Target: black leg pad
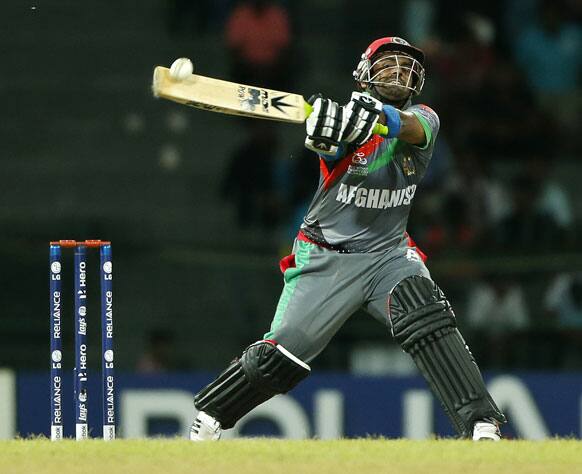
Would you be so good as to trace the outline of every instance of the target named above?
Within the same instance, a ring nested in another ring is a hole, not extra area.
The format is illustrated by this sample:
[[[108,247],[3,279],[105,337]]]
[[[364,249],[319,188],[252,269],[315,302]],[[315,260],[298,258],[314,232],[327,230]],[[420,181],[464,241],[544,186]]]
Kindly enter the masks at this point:
[[[465,342],[456,327],[456,319],[449,303],[443,293],[432,280],[420,276],[412,276],[401,281],[392,291],[389,302],[390,317],[394,336],[404,350],[410,354],[435,395],[440,401],[458,434],[464,437],[470,436],[475,421],[488,418],[492,418],[503,424],[506,420],[488,393],[477,365]]]
[[[223,429],[232,428],[237,421],[254,408],[277,394],[286,393],[294,387],[311,373],[309,366],[272,341],[259,341],[246,349],[240,359],[236,359],[217,379],[204,388],[195,396],[194,401],[195,406],[198,410],[206,412],[220,422]]]

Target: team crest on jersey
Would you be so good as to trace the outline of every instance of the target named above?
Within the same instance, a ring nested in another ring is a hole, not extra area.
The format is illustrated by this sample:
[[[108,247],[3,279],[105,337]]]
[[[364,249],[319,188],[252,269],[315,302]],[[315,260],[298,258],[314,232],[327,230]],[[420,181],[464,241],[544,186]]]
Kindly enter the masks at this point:
[[[402,167],[404,172],[406,176],[411,176],[416,174],[416,169],[413,160],[411,156],[405,156],[402,161]]]

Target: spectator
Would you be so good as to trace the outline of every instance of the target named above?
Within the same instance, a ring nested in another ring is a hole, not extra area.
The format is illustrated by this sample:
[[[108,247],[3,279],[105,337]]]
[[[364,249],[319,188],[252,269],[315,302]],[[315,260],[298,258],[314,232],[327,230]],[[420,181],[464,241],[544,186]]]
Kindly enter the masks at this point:
[[[557,276],[547,292],[545,300],[545,309],[554,317],[559,327],[565,329],[575,329],[582,330],[582,273],[574,274],[561,274]]]
[[[432,33],[436,6],[430,0],[411,0],[403,4],[402,22],[405,30],[405,37],[414,43],[423,44],[429,40]]]
[[[533,89],[538,95],[571,93],[578,87],[581,61],[580,50],[582,39],[582,31],[579,25],[567,21],[565,17],[567,10],[561,0],[543,0],[539,8],[536,21],[524,28],[515,43],[515,55],[518,62],[524,70]]]
[[[436,143],[432,159],[420,186],[425,193],[427,190],[434,191],[439,191],[446,186],[447,181],[450,177],[454,170],[453,154],[449,139],[442,131],[439,136],[439,141]]]
[[[513,180],[511,187],[512,196],[511,213],[506,217],[492,230],[491,241],[498,251],[517,253],[537,253],[553,251],[561,242],[559,227],[554,217],[538,209],[537,204],[540,194],[539,183],[525,175],[520,175]]]
[[[534,99],[523,76],[513,63],[504,59],[499,59],[484,78],[480,88],[473,94],[467,96],[466,100],[459,96],[454,100],[466,109],[459,117],[459,138],[470,141],[472,146],[488,151],[489,159],[497,157],[502,158],[521,158],[532,142],[538,142],[540,136],[547,137],[552,130],[552,122],[541,116],[536,108]]]
[[[172,349],[174,341],[173,335],[169,332],[161,329],[152,330],[148,335],[148,342],[146,350],[140,357],[137,363],[136,370],[142,373],[151,373],[164,372],[175,368],[175,361],[172,355]]]
[[[491,172],[490,162],[474,148],[455,152],[456,172],[451,167],[439,181],[445,184],[445,189],[438,189],[426,198],[421,194],[411,217],[410,230],[415,239],[428,254],[436,256],[442,253],[460,252],[466,253],[475,251],[486,232],[500,222],[508,214],[508,196],[504,184]]]
[[[549,113],[555,116],[563,129],[569,131],[571,137],[578,139],[576,134],[580,121],[581,97],[579,91],[582,56],[582,30],[578,24],[567,21],[568,6],[559,0],[543,0],[538,10],[537,21],[525,27],[517,39],[514,52],[516,59],[524,71],[540,105]]]
[[[545,150],[536,145],[532,155],[527,162],[526,173],[535,183],[539,190],[539,194],[536,203],[537,210],[542,213],[553,216],[562,231],[567,232],[571,231],[573,224],[573,216],[572,205],[563,185],[553,178],[552,175],[557,165],[555,156],[550,146]]]
[[[506,277],[494,276],[483,280],[472,289],[469,296],[466,314],[468,323],[475,329],[485,329],[491,332],[504,332],[508,330],[517,330],[527,328],[530,318],[525,301],[525,297],[521,286]]]
[[[486,355],[485,363],[492,367],[509,367],[512,360],[523,360],[523,351],[519,345],[520,338],[518,332],[529,328],[531,320],[526,302],[525,291],[521,284],[507,275],[500,274],[487,276],[473,286],[468,296],[466,312],[464,313],[468,326],[477,333],[473,338],[478,351]]]
[[[237,81],[242,83],[284,90],[288,90],[290,69],[285,66],[290,63],[288,53],[290,49],[292,37],[289,17],[286,9],[269,0],[245,0],[235,7],[227,21],[226,28],[226,42],[232,58],[232,77]]]
[[[582,363],[582,356],[580,350],[582,342],[582,272],[558,274],[545,295],[544,306],[545,311],[559,331],[560,337],[559,342],[561,366],[567,369],[579,369]]]
[[[451,93],[461,97],[471,94],[478,93],[488,72],[495,67],[496,55],[492,45],[495,37],[495,30],[493,25],[485,18],[476,14],[464,13],[455,27],[455,31],[448,47],[442,49],[437,64],[439,71],[447,80]]]
[[[458,172],[450,181],[449,186],[450,191],[461,195],[467,203],[470,223],[475,227],[478,234],[482,234],[487,229],[498,224],[507,214],[508,193],[503,183],[493,172],[485,153],[474,148],[459,151],[456,155]]]
[[[278,201],[274,188],[275,160],[278,149],[278,140],[271,123],[267,121],[255,120],[250,120],[246,122],[250,128],[250,134],[245,142],[235,150],[231,158],[222,187],[222,194],[224,198],[234,201],[237,211],[237,221],[240,228],[245,228],[257,224],[264,229],[273,229],[278,221]]]
[[[485,36],[476,25],[475,16],[458,9],[451,19],[450,14],[442,15],[438,23],[440,27],[439,37],[430,38],[425,45],[428,55],[432,62],[431,66],[439,85],[438,92],[434,97],[437,102],[442,120],[453,124],[449,132],[454,141],[460,139],[465,130],[465,121],[478,112],[470,109],[471,98],[482,93],[482,86],[488,72],[494,67],[496,60],[496,55],[491,43],[493,38]],[[495,34],[490,24],[490,36]],[[488,24],[487,20],[481,19]]]

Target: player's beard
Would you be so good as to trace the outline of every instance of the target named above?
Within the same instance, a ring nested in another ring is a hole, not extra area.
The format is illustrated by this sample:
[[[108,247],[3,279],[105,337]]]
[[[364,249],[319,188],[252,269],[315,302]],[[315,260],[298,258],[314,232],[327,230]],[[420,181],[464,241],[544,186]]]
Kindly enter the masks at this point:
[[[385,71],[381,71],[377,78],[378,83],[374,84],[374,89],[379,96],[390,103],[402,103],[406,101],[411,94],[411,90],[406,86],[409,79],[409,75],[404,75],[401,69],[399,73],[392,70],[395,68],[390,68]]]
[[[376,84],[374,87],[378,95],[390,102],[394,102],[399,103],[405,101],[409,96],[411,92],[408,88],[398,84],[380,85]]]

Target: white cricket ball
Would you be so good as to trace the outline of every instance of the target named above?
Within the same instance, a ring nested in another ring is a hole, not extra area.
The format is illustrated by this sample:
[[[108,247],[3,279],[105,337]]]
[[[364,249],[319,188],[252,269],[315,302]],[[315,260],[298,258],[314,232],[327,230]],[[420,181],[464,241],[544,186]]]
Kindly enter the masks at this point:
[[[170,68],[170,76],[173,80],[180,81],[185,79],[193,73],[193,65],[190,59],[186,58],[177,58],[172,64]]]

